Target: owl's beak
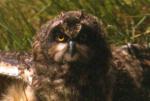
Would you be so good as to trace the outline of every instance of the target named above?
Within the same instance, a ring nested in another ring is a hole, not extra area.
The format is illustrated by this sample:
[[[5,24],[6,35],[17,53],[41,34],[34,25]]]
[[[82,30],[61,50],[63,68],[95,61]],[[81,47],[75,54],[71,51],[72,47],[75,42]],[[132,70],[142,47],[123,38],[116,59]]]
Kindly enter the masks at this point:
[[[71,56],[72,57],[75,53],[75,42],[71,40],[70,42],[69,40],[69,52]]]

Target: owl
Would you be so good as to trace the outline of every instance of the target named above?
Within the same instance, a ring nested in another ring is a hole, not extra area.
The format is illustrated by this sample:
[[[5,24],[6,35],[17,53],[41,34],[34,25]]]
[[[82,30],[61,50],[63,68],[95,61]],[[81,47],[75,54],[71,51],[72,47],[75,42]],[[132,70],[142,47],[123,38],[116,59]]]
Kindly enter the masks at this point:
[[[107,100],[106,93],[107,95],[112,94],[108,90],[109,86],[105,83],[109,82],[108,77],[110,58],[111,60],[111,52],[107,43],[101,30],[101,25],[99,21],[96,17],[86,13],[79,11],[69,11],[71,12],[62,13],[55,18],[49,21],[47,24],[43,25],[41,29],[35,36],[33,43],[31,59],[25,58],[22,55],[23,59],[19,59],[21,65],[15,65],[14,68],[19,68],[19,73],[17,72],[13,73],[16,75],[20,74],[19,81],[15,82],[15,85],[10,86],[3,95],[3,101],[59,101],[100,101],[100,99]],[[22,71],[21,68],[23,68],[23,72],[21,75],[20,71]],[[30,76],[29,78],[25,75],[29,74]],[[25,82],[20,81],[23,78]]]
[[[36,94],[39,99],[46,101],[52,101],[50,100],[59,101],[87,101],[85,100],[94,101],[98,101],[101,99],[106,99],[104,95],[108,91],[105,89],[110,87],[104,87],[104,83],[106,82],[107,74],[109,70],[109,66],[107,64],[110,62],[111,54],[109,47],[105,41],[103,33],[100,28],[101,28],[100,23],[97,18],[93,16],[80,11],[71,11],[60,15],[52,20],[42,27],[42,29],[37,35],[33,44],[33,57],[35,64],[34,66],[36,73],[40,79],[42,83],[39,87],[35,88],[36,92],[40,91],[40,93]]]
[[[1,101],[126,101],[128,98],[128,101],[141,101],[145,101],[142,96],[148,96],[148,89],[145,94],[144,88],[140,87],[142,86],[143,71],[143,67],[140,66],[141,61],[134,53],[138,48],[131,47],[111,48],[107,42],[104,34],[101,28],[101,23],[98,18],[94,16],[81,11],[67,11],[69,12],[62,13],[45,24],[41,28],[34,37],[31,54],[26,52],[20,53],[16,52],[12,53],[6,52],[1,52],[0,63],[0,80],[1,84],[0,89],[0,97]],[[133,65],[129,63],[133,60],[134,60]],[[149,63],[149,59],[145,60]],[[149,66],[145,67],[149,69]],[[140,96],[137,99],[136,96]],[[147,53],[149,56],[149,52],[147,52]],[[130,92],[131,94],[127,94]]]

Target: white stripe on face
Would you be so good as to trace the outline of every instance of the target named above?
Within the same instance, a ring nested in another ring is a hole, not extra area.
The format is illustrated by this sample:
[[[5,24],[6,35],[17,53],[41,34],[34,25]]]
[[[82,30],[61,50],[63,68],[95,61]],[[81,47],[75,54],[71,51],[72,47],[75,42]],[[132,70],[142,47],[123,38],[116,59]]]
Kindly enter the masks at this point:
[[[56,48],[57,51],[61,51],[65,49],[67,45],[68,44],[63,43],[59,43]]]

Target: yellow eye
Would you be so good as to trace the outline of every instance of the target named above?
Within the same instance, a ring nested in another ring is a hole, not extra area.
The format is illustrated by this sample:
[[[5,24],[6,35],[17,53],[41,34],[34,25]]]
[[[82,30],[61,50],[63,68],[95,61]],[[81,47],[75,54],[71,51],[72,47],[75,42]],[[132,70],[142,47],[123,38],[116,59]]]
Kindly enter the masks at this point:
[[[65,41],[65,35],[58,35],[56,38],[57,41],[61,42]]]

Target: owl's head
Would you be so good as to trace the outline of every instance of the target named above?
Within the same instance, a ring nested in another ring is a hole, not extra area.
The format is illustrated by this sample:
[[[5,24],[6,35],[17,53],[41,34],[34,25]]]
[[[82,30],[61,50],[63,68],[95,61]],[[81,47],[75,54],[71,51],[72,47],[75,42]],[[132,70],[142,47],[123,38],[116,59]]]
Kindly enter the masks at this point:
[[[51,20],[46,24],[42,26],[41,30],[36,34],[35,40],[33,44],[33,55],[35,60],[38,61],[54,62],[61,63],[71,63],[75,62],[88,63],[92,60],[94,59],[95,61],[99,60],[107,61],[108,57],[110,54],[107,43],[106,42],[103,34],[100,28],[101,28],[99,20],[94,16],[93,16],[81,11],[68,11],[70,12],[62,13],[55,18]]]

